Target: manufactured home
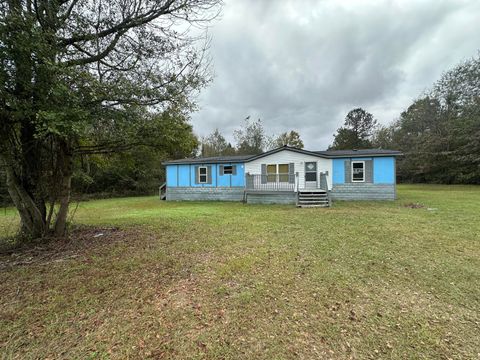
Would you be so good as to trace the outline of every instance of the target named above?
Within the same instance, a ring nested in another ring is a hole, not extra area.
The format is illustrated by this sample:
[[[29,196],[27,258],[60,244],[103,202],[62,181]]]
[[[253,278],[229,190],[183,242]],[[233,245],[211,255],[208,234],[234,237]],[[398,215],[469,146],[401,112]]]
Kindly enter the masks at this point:
[[[284,146],[258,155],[238,156],[223,156],[204,158],[195,158],[166,161],[166,184],[164,198],[168,201],[209,200],[232,201],[243,201],[247,203],[258,203],[295,204],[299,206],[329,206],[332,200],[394,200],[396,196],[396,177],[395,173],[396,157],[402,154],[398,151],[373,149],[361,150],[310,151]]]

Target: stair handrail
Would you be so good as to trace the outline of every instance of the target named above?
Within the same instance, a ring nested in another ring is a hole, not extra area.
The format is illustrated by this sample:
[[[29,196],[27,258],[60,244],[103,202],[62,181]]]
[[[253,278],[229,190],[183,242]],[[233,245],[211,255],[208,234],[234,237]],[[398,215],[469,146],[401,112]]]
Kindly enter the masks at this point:
[[[320,184],[319,188],[328,192],[328,183],[327,172],[320,172]],[[322,188],[322,180],[324,180],[325,189]]]
[[[160,184],[159,191],[159,199],[162,200],[162,195],[166,193],[166,187],[167,183],[165,181],[161,186]]]

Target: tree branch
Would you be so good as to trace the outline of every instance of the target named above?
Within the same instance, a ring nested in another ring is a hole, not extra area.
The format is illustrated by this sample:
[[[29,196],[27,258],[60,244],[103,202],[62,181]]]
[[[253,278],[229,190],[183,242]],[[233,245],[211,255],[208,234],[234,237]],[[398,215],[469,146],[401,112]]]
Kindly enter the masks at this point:
[[[157,18],[162,15],[169,14],[181,8],[181,7],[170,9],[171,6],[176,0],[169,0],[157,10],[152,10],[133,18],[127,17],[121,22],[109,28],[97,33],[93,33],[74,35],[69,38],[64,38],[60,39],[60,45],[63,46],[73,45],[75,43],[89,41],[99,38],[103,38],[121,31],[126,31],[130,29],[147,23]]]
[[[67,61],[62,64],[68,67],[69,66],[75,66],[84,65],[95,62],[99,61],[106,57],[115,47],[122,35],[124,35],[127,30],[124,30],[117,33],[114,38],[106,48],[101,52],[95,55],[93,55],[82,58]],[[83,52],[87,54],[87,51],[82,49],[77,45],[73,44],[74,47]]]
[[[149,145],[145,142],[138,141],[138,142],[129,143],[127,144],[119,142],[113,143],[107,143],[95,145],[83,146],[78,146],[74,151],[74,155],[84,155],[103,154],[120,152],[124,151],[129,150],[134,147],[142,145]]]

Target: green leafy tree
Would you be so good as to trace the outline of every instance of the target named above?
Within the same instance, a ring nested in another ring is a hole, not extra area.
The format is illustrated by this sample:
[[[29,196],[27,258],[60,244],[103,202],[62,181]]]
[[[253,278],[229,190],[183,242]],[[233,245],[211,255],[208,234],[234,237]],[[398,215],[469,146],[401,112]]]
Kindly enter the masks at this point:
[[[425,174],[432,171],[432,166],[435,166],[434,157],[436,152],[442,151],[443,146],[441,142],[443,138],[441,135],[442,131],[440,127],[441,121],[441,107],[438,100],[426,97],[416,100],[406,111],[402,112],[399,119],[392,127],[391,147],[397,149],[402,150],[405,154],[406,158],[400,158],[398,162],[398,174],[402,180],[407,178],[412,181],[419,182],[429,181]],[[433,148],[434,143],[436,143],[435,150]]]
[[[158,191],[159,182],[165,178],[165,171],[162,162],[166,159],[189,157],[194,156],[198,145],[198,141],[193,133],[192,126],[183,119],[179,119],[169,114],[156,115],[156,124],[153,130],[157,132],[154,141],[150,141],[148,145],[135,146],[127,151],[109,153],[100,155],[94,154],[78,156],[75,160],[76,164],[72,182],[72,189],[75,194],[95,194],[103,196],[138,195],[151,194]]]
[[[397,173],[401,181],[412,182],[447,183],[459,183],[480,184],[480,57],[478,56],[461,63],[445,74],[433,85],[432,89],[415,101],[401,114],[399,119],[385,130],[380,130],[375,134],[374,139],[383,138],[381,147],[387,147],[400,150],[405,154],[398,159],[398,169]],[[389,132],[388,137],[382,135],[383,131]]]
[[[201,157],[210,157],[224,155],[234,155],[235,151],[234,147],[228,142],[227,142],[225,138],[217,128],[210,135],[202,139],[201,146]]]
[[[289,132],[285,132],[281,134],[276,138],[274,139],[273,143],[274,147],[278,147],[285,146],[285,145],[297,148],[302,149],[304,148],[304,144],[300,137],[300,134],[296,131],[292,130]]]
[[[372,146],[371,138],[377,125],[377,123],[372,114],[361,108],[355,108],[348,113],[345,119],[344,126],[338,129],[336,134],[334,136],[334,143],[328,148],[333,150],[354,149],[359,149],[368,148]]]
[[[393,134],[391,125],[389,126],[379,125],[375,131],[372,136],[372,146],[373,148],[382,149],[390,149],[392,144],[392,138]]]
[[[262,153],[267,146],[268,140],[264,130],[263,125],[260,119],[253,121],[250,120],[250,115],[245,119],[243,127],[234,131],[234,137],[237,143],[236,150],[237,154],[244,155],[253,155],[257,154]]]
[[[186,121],[188,112],[195,108],[190,97],[206,84],[208,74],[204,66],[205,48],[198,46],[198,37],[178,30],[190,23],[205,23],[215,15],[218,0],[175,0],[117,1],[97,0],[33,1],[7,0],[0,3],[0,79],[3,85],[0,89],[0,155],[7,177],[8,192],[20,215],[22,233],[30,237],[42,237],[46,235],[63,236],[65,232],[75,161],[78,156],[123,151],[136,146],[158,144],[155,139],[159,134],[158,114],[170,114],[180,121]],[[167,137],[165,146],[171,149],[175,147],[175,138]]]

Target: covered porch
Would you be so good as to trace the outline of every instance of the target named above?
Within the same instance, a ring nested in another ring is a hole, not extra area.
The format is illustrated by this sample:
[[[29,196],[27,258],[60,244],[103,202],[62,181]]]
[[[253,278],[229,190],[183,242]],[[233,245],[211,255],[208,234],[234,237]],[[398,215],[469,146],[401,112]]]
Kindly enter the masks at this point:
[[[272,175],[252,174],[246,173],[246,184],[244,201],[247,203],[266,204],[274,203],[277,204],[294,204],[299,207],[330,207],[330,201],[328,191],[327,177],[325,173],[318,173],[318,181],[300,181],[299,173],[293,174],[276,174]]]

